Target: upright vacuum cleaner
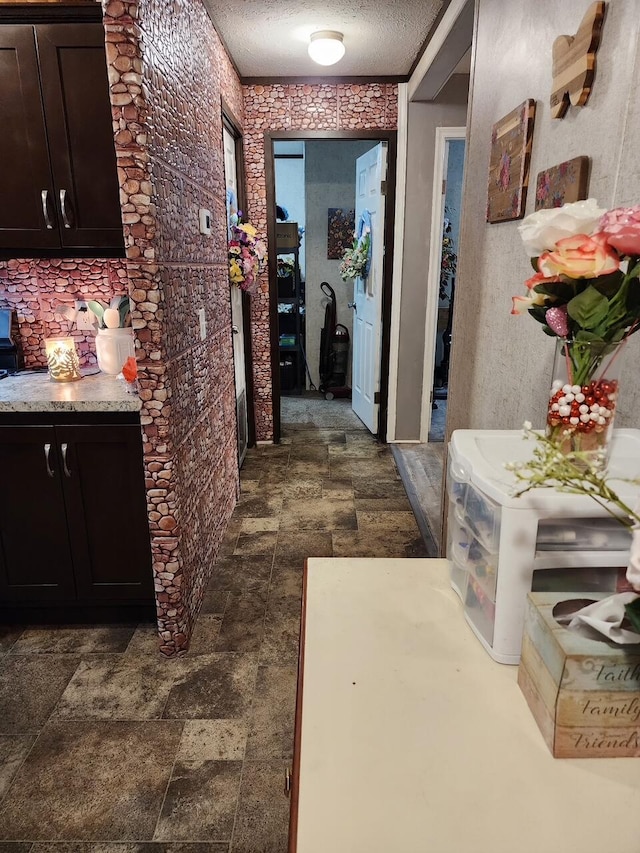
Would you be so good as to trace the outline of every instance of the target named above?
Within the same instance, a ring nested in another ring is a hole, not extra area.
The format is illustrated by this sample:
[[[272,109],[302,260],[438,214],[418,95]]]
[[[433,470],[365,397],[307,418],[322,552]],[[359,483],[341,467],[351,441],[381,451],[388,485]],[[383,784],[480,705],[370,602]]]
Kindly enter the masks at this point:
[[[319,390],[324,396],[327,401],[337,397],[351,397],[351,389],[346,383],[349,353],[349,332],[345,326],[337,323],[336,297],[334,289],[326,282],[322,282],[320,286],[328,301],[325,307],[325,317],[320,338],[320,360],[319,367],[320,381]]]

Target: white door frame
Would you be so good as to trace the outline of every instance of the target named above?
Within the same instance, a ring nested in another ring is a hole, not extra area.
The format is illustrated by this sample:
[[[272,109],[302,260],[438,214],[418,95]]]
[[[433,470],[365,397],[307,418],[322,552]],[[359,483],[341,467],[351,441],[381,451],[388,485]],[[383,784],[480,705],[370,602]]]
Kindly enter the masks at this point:
[[[436,131],[430,241],[427,287],[426,314],[425,318],[424,351],[420,438],[420,442],[427,443],[431,423],[432,405],[431,397],[433,384],[439,295],[439,278],[442,253],[442,242],[445,196],[442,190],[446,167],[447,141],[457,139],[466,139],[466,127],[437,127]]]

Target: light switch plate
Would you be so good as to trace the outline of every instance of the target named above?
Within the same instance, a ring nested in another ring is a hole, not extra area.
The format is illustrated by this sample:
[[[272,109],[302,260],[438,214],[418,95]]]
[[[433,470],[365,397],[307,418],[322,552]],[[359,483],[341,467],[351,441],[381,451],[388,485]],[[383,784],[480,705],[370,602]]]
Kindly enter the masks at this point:
[[[199,227],[200,233],[206,236],[211,235],[211,213],[208,209],[200,208],[199,211]]]
[[[198,311],[198,315],[200,331],[200,339],[205,341],[206,337],[206,317],[204,308],[200,308]]]

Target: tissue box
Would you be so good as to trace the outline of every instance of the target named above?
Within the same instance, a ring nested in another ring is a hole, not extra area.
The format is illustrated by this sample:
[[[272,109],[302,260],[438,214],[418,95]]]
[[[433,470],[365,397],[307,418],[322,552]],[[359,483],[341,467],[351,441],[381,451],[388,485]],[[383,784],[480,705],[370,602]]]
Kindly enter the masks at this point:
[[[565,600],[585,598],[585,593],[528,593],[521,661],[518,672],[518,682],[542,734],[554,757],[565,758],[629,757],[640,756],[640,645],[619,646],[586,638],[559,625],[553,614],[554,607]],[[604,594],[590,594],[590,600],[604,598]]]

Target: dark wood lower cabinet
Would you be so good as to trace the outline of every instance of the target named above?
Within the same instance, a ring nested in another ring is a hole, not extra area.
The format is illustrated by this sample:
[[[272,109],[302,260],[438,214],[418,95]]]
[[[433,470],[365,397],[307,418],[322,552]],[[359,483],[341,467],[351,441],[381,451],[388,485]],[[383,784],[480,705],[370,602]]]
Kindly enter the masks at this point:
[[[140,428],[136,424],[93,425],[58,424],[54,425],[0,426],[0,606],[8,602],[18,606],[50,603],[69,607],[153,604],[153,589],[149,531],[147,519]]]
[[[0,490],[0,600],[13,601],[57,601],[75,599],[76,592],[71,551],[68,533],[60,464],[54,426],[32,427],[0,427],[0,469],[2,486]]]

